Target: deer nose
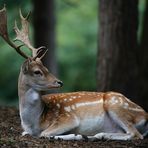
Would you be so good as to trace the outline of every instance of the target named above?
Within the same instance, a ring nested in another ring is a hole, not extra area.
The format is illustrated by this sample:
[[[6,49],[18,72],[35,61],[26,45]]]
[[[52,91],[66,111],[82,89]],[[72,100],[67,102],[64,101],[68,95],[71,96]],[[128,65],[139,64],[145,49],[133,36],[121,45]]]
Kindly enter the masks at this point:
[[[58,80],[57,82],[56,80],[56,84],[60,86],[58,87],[62,87],[63,86],[63,82]]]

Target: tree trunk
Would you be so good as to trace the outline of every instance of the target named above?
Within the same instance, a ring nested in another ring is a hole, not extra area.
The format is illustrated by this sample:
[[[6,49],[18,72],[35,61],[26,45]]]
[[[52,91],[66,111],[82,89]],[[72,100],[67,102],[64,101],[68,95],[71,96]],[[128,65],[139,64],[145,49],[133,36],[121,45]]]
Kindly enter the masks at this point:
[[[34,36],[34,38],[36,47],[45,46],[48,50],[47,54],[46,55],[43,60],[43,62],[46,66],[46,67],[52,71],[52,73],[57,74],[57,64],[55,56],[55,11],[54,13],[55,9],[54,0],[46,0],[42,1],[38,0],[33,0],[34,11],[33,12],[34,15],[33,16]]]
[[[98,60],[97,63],[98,63],[97,72],[98,91],[116,91],[120,92],[124,94],[128,97],[134,99],[133,101],[137,102],[137,103],[141,104],[138,98],[138,94],[139,88],[138,84],[139,78],[139,67],[137,55],[138,53],[137,39],[138,17],[138,0],[99,0],[99,17],[100,23],[99,30],[100,28],[99,35]]]
[[[148,61],[148,1],[146,1],[146,9],[144,15],[143,23],[143,27],[140,45],[139,48],[139,57],[140,61],[139,59],[140,65],[140,73],[141,75],[140,74],[141,81],[139,95],[143,103],[144,109],[145,107],[148,111],[148,101],[147,97],[148,91],[148,67],[147,69]]]

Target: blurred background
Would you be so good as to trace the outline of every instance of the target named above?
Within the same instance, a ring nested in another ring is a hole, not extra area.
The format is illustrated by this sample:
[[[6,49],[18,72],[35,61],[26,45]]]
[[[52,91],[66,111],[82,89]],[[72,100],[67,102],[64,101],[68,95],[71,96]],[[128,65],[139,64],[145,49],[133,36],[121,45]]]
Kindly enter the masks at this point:
[[[15,39],[15,34],[13,28],[15,19],[20,24],[18,9],[21,8],[24,15],[26,15],[30,10],[32,13],[30,19],[30,38],[35,47],[46,46],[49,50],[43,61],[51,72],[64,82],[64,87],[57,91],[61,92],[78,91],[84,90],[93,91],[107,91],[111,90],[121,92],[146,109],[148,108],[147,94],[148,90],[147,64],[148,62],[148,40],[147,36],[148,30],[147,28],[148,24],[148,2],[145,0],[93,0],[94,1],[87,0],[83,1],[79,0],[46,0],[42,1],[38,0],[27,0],[23,1],[17,0],[0,0],[0,8],[2,9],[5,3],[7,8],[8,24],[8,28],[11,39]],[[24,59],[20,56],[0,38],[0,105],[13,105],[18,106],[17,83],[20,67],[24,60]],[[29,51],[24,48],[27,53]]]
[[[59,1],[52,0],[54,1],[45,0],[45,3],[37,0],[32,1],[26,0],[27,1],[13,0],[9,0],[5,1],[0,1],[1,9],[5,3],[7,8],[8,26],[9,34],[12,40],[16,37],[13,29],[14,25],[14,21],[17,20],[18,24],[20,23],[19,18],[19,13],[18,11],[20,7],[25,16],[30,10],[32,13],[30,19],[30,38],[36,47],[42,46],[46,46],[49,50],[46,58],[44,62],[51,72],[64,82],[64,87],[58,91],[64,92],[68,91],[89,90],[96,90],[96,69],[95,71],[96,64],[97,42],[98,23],[97,16],[97,0],[94,1],[93,3],[88,0],[85,1],[84,5],[82,1],[74,0],[69,1],[65,0]],[[20,67],[24,59],[20,56],[6,43],[0,37],[0,46],[1,50],[0,57],[0,104],[10,105],[18,103],[17,88],[17,81]],[[34,29],[38,29],[36,34]],[[40,40],[35,44],[35,40]],[[34,34],[38,35],[35,39]],[[28,49],[23,49],[26,51]]]

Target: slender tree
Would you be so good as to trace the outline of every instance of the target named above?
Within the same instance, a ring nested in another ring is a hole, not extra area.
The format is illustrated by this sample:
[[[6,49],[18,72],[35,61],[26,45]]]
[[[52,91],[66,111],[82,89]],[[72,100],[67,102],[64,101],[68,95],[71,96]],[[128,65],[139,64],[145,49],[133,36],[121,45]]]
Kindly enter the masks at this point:
[[[120,92],[124,94],[128,97],[132,99],[140,105],[142,105],[142,101],[139,95],[140,87],[140,83],[141,79],[140,76],[139,54],[137,42],[138,17],[138,0],[99,0],[99,18],[100,22],[99,29],[100,29],[99,34],[98,60],[97,63],[98,63],[97,72],[98,91],[106,91],[111,90]]]
[[[45,46],[47,47],[49,51],[48,52],[43,60],[43,62],[54,74],[57,73],[57,66],[55,54],[55,7],[54,0],[46,0],[42,1],[38,0],[33,0],[34,11],[33,12],[34,15],[33,16],[34,36],[35,44],[37,47],[41,46]]]

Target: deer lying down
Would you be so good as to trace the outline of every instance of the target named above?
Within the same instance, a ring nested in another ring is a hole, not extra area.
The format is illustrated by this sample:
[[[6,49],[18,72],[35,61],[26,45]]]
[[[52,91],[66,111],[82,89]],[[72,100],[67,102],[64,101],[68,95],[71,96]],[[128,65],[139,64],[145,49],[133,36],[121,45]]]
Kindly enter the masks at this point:
[[[8,36],[7,29],[7,23],[6,10],[4,7],[0,12],[0,34],[8,44],[12,47],[22,56],[26,59],[21,68],[19,79],[18,87],[19,101],[19,107],[21,120],[21,124],[24,130],[23,135],[28,134],[35,136],[42,137],[46,137],[50,138],[54,136],[55,140],[59,138],[66,140],[80,140],[86,137],[91,140],[98,139],[126,140],[135,139],[141,139],[148,134],[148,114],[139,106],[128,99],[120,93],[112,92],[105,92],[107,93],[99,92],[81,92],[63,93],[55,94],[41,95],[41,92],[48,90],[52,88],[57,88],[62,86],[62,82],[55,77],[51,74],[49,72],[46,67],[43,66],[41,59],[45,54],[47,50],[43,47],[38,48],[34,48],[30,43],[28,35],[28,15],[25,19],[20,12],[20,15],[22,23],[22,28],[23,29],[19,30],[16,23],[14,29],[17,35],[16,39],[20,41],[29,48],[32,52],[32,57],[27,56],[21,49],[21,46],[18,46],[11,42]]]

